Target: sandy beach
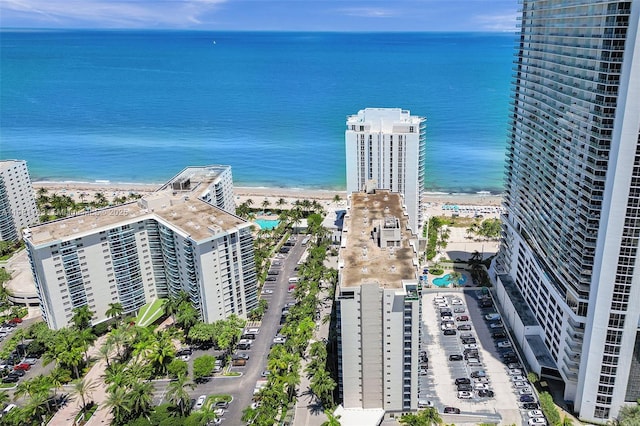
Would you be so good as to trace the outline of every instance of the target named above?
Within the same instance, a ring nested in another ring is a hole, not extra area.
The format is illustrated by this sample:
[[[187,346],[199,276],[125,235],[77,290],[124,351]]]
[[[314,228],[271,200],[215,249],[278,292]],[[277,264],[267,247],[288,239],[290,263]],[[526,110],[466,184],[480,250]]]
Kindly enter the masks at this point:
[[[346,197],[346,191],[299,188],[279,188],[234,186],[234,191],[237,205],[251,199],[255,207],[260,206],[265,199],[269,202],[270,207],[275,207],[281,198],[285,200],[284,208],[290,208],[296,200],[314,200],[320,202],[324,205],[336,205],[334,199],[337,194],[343,201],[336,204],[343,204]],[[82,193],[86,201],[91,201],[96,193],[101,192],[109,200],[134,193],[144,195],[156,190],[161,184],[118,183],[104,182],[53,182],[35,181],[32,185],[37,192],[41,187],[47,189],[50,194],[54,193],[68,195],[78,202]],[[451,213],[441,209],[442,205],[473,206],[499,207],[503,198],[499,195],[479,194],[443,194],[425,193],[423,197],[423,201],[427,207],[430,215],[437,215]]]

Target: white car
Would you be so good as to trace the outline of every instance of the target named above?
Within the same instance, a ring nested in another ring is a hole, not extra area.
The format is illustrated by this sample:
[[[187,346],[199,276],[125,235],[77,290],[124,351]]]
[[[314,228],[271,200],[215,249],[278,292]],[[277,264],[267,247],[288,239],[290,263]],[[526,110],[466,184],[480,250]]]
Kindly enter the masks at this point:
[[[533,395],[533,392],[531,388],[530,387],[526,387],[524,388],[520,388],[519,390],[519,394],[522,395]]]
[[[262,294],[272,294],[273,292],[273,290],[271,289],[263,289],[262,292]]]
[[[473,395],[471,392],[467,391],[458,391],[458,398],[461,399],[470,399],[474,396]]]
[[[544,418],[532,418],[528,420],[528,425],[535,426],[541,425],[540,426],[548,424]]]
[[[206,395],[203,395],[199,396],[194,406],[194,410],[199,410],[203,407],[207,397]]]
[[[464,349],[478,349],[478,345],[476,344],[465,344],[464,347]]]
[[[523,371],[520,369],[509,369],[508,374],[514,376],[521,376],[523,375]]]
[[[479,378],[474,378],[474,381],[477,383],[487,383],[489,382],[488,378],[484,377],[477,377]]]
[[[514,387],[518,388],[522,388],[529,387],[529,383],[525,381],[516,381],[513,383]]]
[[[423,376],[428,374],[428,370],[425,368],[421,368],[419,371],[419,375]]]
[[[532,410],[527,412],[528,417],[533,418],[543,418],[544,416],[543,412],[540,410]]]
[[[452,305],[463,305],[463,304],[462,300],[458,299],[453,299],[451,302]]]
[[[504,342],[498,342],[497,345],[498,348],[508,348],[512,347],[512,346],[511,342],[507,341],[502,341]]]
[[[214,414],[219,417],[223,416],[225,412],[225,410],[221,408],[218,408],[214,410]]]
[[[279,344],[283,344],[286,343],[286,337],[278,336],[277,336],[273,339],[273,343]]]
[[[490,388],[488,384],[484,383],[475,383],[474,385],[474,389],[477,390],[490,390]]]
[[[440,303],[438,303],[438,307],[441,308],[447,308],[450,306],[446,303],[442,302]]]
[[[520,375],[514,375],[516,376],[511,376],[512,381],[516,382],[519,381],[527,381],[527,380],[524,376]]]

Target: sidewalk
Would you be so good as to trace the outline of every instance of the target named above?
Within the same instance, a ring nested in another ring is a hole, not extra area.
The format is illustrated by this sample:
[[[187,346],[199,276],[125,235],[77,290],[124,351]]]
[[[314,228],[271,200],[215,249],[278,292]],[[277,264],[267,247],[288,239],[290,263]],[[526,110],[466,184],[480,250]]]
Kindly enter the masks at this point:
[[[312,393],[310,389],[310,381],[305,371],[309,358],[304,358],[301,363],[300,372],[300,383],[297,389],[297,393],[298,397],[296,402],[293,426],[319,426],[328,420],[318,399]],[[313,337],[308,344],[328,338],[330,322],[324,323],[322,322],[326,315],[330,315],[334,301],[324,301],[328,295],[325,289],[318,295],[324,302],[320,312],[320,320],[316,322],[316,329]],[[337,267],[337,261],[331,258],[329,267]]]
[[[95,383],[96,388],[87,399],[87,403],[92,400],[98,405],[98,408],[91,418],[87,425],[109,425],[111,422],[111,415],[108,408],[104,407],[104,402],[107,398],[106,384],[104,382],[103,377],[106,366],[106,362],[100,355],[98,351],[108,336],[104,335],[97,339],[93,346],[89,349],[88,353],[89,357],[98,359],[86,376],[85,381]],[[77,396],[58,411],[47,424],[50,426],[70,426],[74,424],[75,417],[80,411],[82,403],[82,399]],[[70,386],[64,386],[65,390],[69,391]]]

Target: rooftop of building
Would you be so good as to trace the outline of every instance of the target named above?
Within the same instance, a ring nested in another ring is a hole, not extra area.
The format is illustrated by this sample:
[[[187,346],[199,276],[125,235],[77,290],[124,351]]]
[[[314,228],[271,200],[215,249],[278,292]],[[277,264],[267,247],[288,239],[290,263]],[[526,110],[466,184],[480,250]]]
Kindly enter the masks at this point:
[[[497,274],[504,287],[506,292],[521,320],[524,326],[538,326],[539,324],[534,314],[531,310],[528,304],[512,279],[508,274]]]
[[[193,192],[201,188],[203,189],[217,179],[223,173],[230,170],[232,168],[227,165],[210,165],[208,166],[191,166],[187,167],[173,177],[159,188],[158,191],[168,190]]]
[[[166,224],[196,241],[208,238],[220,232],[227,231],[246,223],[243,219],[230,214],[195,197],[191,197],[179,194],[174,194],[170,191],[154,193],[135,202],[92,211],[31,227],[27,232],[28,238],[34,245],[38,245],[75,238],[96,233],[126,224],[138,222],[145,219],[156,219]]]
[[[551,369],[557,369],[557,366],[553,358],[549,352],[542,338],[538,335],[526,335],[525,338],[527,341],[528,345],[539,364],[543,367]]]
[[[21,165],[26,164],[26,160],[7,159],[3,159],[5,160],[0,160],[0,170],[3,170],[8,169],[17,165]]]
[[[378,189],[374,193],[354,193],[350,195],[350,206],[344,219],[340,258],[342,271],[341,282],[342,287],[358,286],[362,284],[377,282],[382,288],[403,288],[402,280],[417,280],[417,255],[414,249],[417,239],[407,227],[408,219],[402,206],[402,198],[400,194]],[[374,227],[378,227],[392,217],[399,219],[401,240],[399,247],[390,247],[380,248],[374,237]]]
[[[426,118],[418,116],[412,116],[410,111],[399,108],[366,108],[353,115],[347,117],[347,126],[359,123],[363,125],[368,126],[367,131],[381,131],[389,133],[394,132],[405,132],[409,133],[409,125],[419,126]],[[403,125],[407,125],[406,129],[402,129]]]

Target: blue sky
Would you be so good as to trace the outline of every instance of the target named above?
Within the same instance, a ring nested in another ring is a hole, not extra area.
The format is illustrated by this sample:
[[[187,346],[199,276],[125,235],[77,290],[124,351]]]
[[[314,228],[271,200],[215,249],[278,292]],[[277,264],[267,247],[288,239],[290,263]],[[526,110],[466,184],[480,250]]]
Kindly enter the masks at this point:
[[[516,0],[292,0],[285,1],[254,0],[1,0],[0,5],[0,28],[79,28],[180,29],[210,30],[341,31],[514,31],[518,6]]]

